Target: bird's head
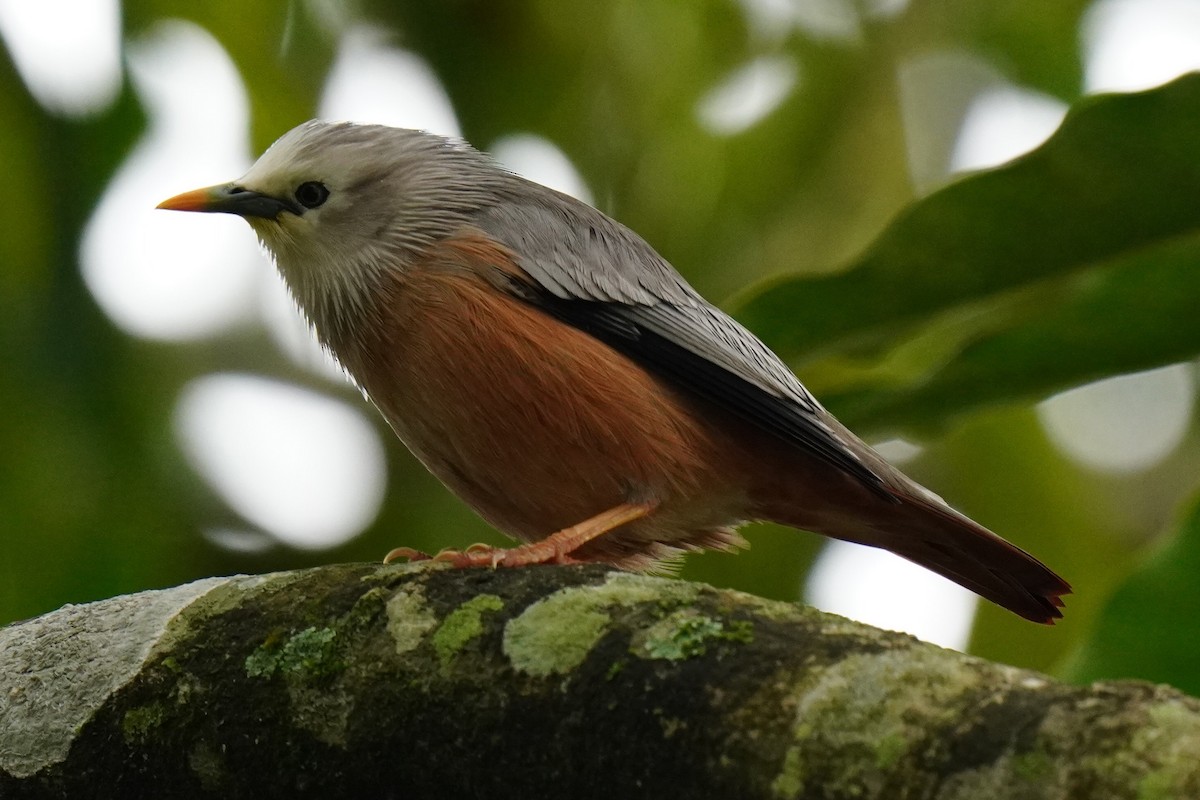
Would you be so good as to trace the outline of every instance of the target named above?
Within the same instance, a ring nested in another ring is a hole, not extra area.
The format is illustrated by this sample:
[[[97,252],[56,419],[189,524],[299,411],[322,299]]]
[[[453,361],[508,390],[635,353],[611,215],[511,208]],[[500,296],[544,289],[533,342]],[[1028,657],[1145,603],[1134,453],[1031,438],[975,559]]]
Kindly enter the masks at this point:
[[[478,209],[495,202],[497,188],[510,177],[487,158],[460,141],[408,129],[316,121],[301,124],[276,141],[242,177],[232,182],[188,192],[162,202],[160,209],[232,213],[246,219],[275,260],[278,268],[299,304],[325,341],[361,313],[381,281],[410,265],[425,248],[460,229]]]

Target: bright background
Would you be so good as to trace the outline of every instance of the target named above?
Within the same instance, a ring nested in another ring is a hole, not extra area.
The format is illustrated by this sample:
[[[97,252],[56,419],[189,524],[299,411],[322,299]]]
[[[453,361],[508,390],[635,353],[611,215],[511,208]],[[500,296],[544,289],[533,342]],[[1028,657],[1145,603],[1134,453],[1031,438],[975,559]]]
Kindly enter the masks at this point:
[[[1032,626],[893,556],[767,526],[749,529],[750,552],[690,557],[683,576],[816,605],[981,655],[1077,678],[1147,676],[1200,692],[1200,525],[1193,510],[1200,450],[1194,411],[1200,335],[1200,161],[1195,150],[1200,88],[1190,77],[1140,96],[1096,96],[1152,89],[1200,66],[1200,3],[1195,0],[999,0],[987,4],[929,0],[527,0],[397,4],[316,0],[180,4],[151,0],[0,0],[0,157],[6,180],[0,222],[0,623],[78,602],[210,576],[377,558],[398,543],[428,549],[500,539],[421,470],[314,343],[242,221],[153,211],[171,193],[236,178],[273,139],[310,116],[386,123],[463,136],[518,172],[587,200],[640,232],[707,296],[724,304],[777,349],[836,414],[951,503],[1043,558],[1075,585],[1066,621],[1051,629]]]

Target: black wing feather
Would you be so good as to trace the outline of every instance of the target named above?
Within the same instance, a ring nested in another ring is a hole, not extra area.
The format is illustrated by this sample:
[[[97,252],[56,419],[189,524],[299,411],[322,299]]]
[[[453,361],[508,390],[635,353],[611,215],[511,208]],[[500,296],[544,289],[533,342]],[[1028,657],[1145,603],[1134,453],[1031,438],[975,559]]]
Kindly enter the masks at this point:
[[[897,502],[880,477],[844,446],[817,417],[817,407],[807,407],[795,398],[777,396],[685,347],[657,330],[671,325],[665,317],[684,312],[670,304],[639,306],[620,303],[565,299],[524,285],[514,293],[566,323],[595,337],[691,394],[709,401],[754,425],[852,475],[880,496],[892,502]]]

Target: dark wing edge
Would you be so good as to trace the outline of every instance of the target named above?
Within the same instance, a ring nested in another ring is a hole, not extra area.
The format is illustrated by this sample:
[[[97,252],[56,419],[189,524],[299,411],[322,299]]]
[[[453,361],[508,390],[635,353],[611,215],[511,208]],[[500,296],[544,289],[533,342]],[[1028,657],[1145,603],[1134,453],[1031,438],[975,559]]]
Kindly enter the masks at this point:
[[[878,474],[858,459],[819,418],[820,406],[805,392],[788,396],[774,392],[678,341],[693,327],[685,322],[695,310],[663,302],[652,306],[589,300],[565,299],[539,287],[509,278],[510,293],[612,347],[691,395],[704,399],[786,442],[851,475],[879,497],[893,504],[899,501]]]
[[[890,503],[899,502],[885,485],[884,479],[854,454],[850,448],[821,418],[828,415],[781,361],[749,331],[701,298],[658,253],[636,234],[590,206],[542,186],[513,176],[515,191],[502,202],[479,210],[471,223],[517,255],[513,261],[528,281],[501,270],[491,278],[500,288],[609,345],[694,396],[702,398],[847,473]]]

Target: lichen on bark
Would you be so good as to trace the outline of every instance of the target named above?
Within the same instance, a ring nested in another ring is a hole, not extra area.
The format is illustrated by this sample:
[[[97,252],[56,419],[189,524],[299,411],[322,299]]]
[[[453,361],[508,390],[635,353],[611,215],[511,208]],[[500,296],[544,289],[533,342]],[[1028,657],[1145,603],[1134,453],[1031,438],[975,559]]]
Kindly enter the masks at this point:
[[[293,573],[224,579],[68,609],[0,631],[0,797],[511,797],[978,798],[1200,798],[1200,702],[1165,687],[1134,683],[1071,687],[1035,674],[974,659],[808,609],[680,581],[631,575],[593,566],[458,571],[435,565],[341,565]]]

